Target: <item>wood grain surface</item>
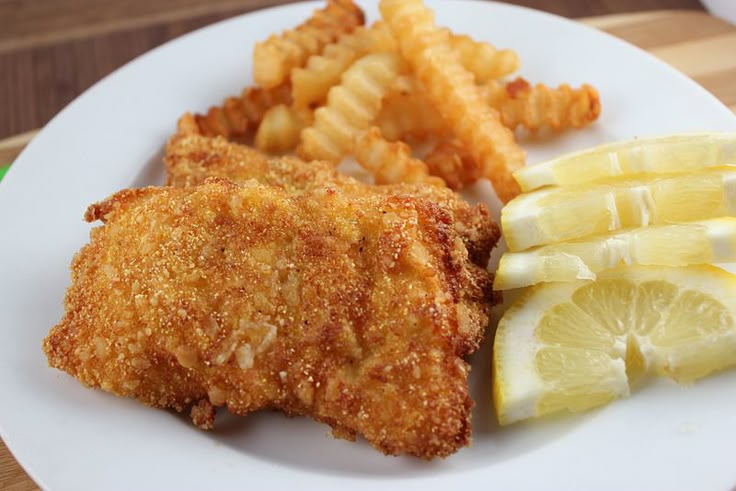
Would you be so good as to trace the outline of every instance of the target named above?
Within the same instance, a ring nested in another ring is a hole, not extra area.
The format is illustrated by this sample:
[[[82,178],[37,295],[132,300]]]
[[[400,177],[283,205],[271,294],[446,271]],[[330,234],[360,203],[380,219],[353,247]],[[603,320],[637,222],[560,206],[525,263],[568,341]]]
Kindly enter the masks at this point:
[[[212,0],[205,10],[197,0],[120,1],[116,7],[101,11],[88,8],[95,0],[67,0],[63,1],[0,1],[0,20],[12,15],[15,20],[0,32],[0,106],[8,110],[0,116],[0,136],[16,135],[0,141],[0,162],[12,160],[36,133],[32,130],[41,125],[62,106],[86,87],[122,63],[160,43],[199,26],[231,15],[258,8],[275,2],[238,0]],[[590,17],[581,21],[619,37],[649,51],[694,78],[736,113],[736,27],[699,11],[652,11]],[[5,446],[0,441],[0,490],[23,491],[38,488],[17,464]],[[545,4],[547,10],[574,16],[596,13],[595,6],[614,4],[650,6],[656,2],[562,1],[534,2],[530,0],[519,4]],[[697,2],[672,0],[669,4],[698,8]],[[27,18],[12,10],[19,7],[26,10]],[[51,4],[68,5],[63,12]],[[21,102],[9,107],[9,101],[14,98]],[[573,3],[583,7],[573,12]],[[80,63],[87,56],[87,64]]]
[[[184,33],[222,19],[268,6],[287,3],[291,0],[0,0],[0,139],[41,127],[62,108],[98,80],[137,56]],[[509,2],[548,11],[569,17],[591,16],[651,9],[703,9],[698,0],[513,0]]]

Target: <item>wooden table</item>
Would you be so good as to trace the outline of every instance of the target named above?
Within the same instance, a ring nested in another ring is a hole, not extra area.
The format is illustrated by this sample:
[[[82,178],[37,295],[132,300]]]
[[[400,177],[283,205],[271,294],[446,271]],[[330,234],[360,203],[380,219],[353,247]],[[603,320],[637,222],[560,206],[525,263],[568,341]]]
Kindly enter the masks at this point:
[[[608,15],[581,19],[586,23],[624,39],[650,52],[684,72],[710,91],[736,113],[736,27],[699,11],[652,11],[641,13]],[[0,490],[18,491],[38,488],[17,464],[4,445],[0,443]],[[36,132],[31,132],[0,140],[0,162],[11,160],[27,143]],[[0,53],[4,45],[0,35]],[[3,8],[0,3],[0,20]],[[3,69],[0,62],[0,74]]]
[[[0,0],[0,135],[0,139],[41,127],[62,108],[98,80],[128,61],[160,44],[191,30],[222,19],[268,6],[291,2],[295,0]],[[527,6],[574,18],[652,9],[703,9],[699,0],[619,0],[603,2],[599,0],[505,0],[509,2]]]

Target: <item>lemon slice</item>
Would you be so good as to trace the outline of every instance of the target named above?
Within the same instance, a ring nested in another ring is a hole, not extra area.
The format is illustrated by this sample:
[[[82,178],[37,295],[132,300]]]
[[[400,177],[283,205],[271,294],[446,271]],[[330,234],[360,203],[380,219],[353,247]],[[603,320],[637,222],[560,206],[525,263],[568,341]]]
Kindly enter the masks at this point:
[[[708,220],[679,224],[657,225],[534,248],[527,251],[505,253],[501,258],[495,276],[494,289],[503,290],[523,287],[542,282],[573,281],[582,279],[595,280],[598,272],[624,264],[676,266],[736,261],[736,217],[724,217]]]
[[[630,140],[599,146],[592,149],[570,154],[516,171],[514,175],[523,192],[550,185],[565,186],[592,182],[602,179],[618,176],[643,173],[659,173],[690,172],[709,167],[736,164],[736,133],[705,133],[703,134],[675,135],[662,137]]]
[[[509,250],[517,251],[536,246],[629,228],[657,224],[698,220],[736,214],[736,167],[717,167],[696,173],[661,176],[643,180],[615,179],[603,184],[564,188],[557,187],[543,189],[517,197],[502,209],[502,223],[503,233]]]
[[[736,364],[736,276],[710,265],[700,265],[680,268],[639,266],[623,267],[601,273],[597,282],[546,283],[530,288],[508,310],[499,323],[494,346],[493,378],[495,407],[500,424],[507,424],[527,418],[563,411],[580,411],[604,404],[614,399],[629,396],[629,382],[646,373],[666,375],[683,384]]]

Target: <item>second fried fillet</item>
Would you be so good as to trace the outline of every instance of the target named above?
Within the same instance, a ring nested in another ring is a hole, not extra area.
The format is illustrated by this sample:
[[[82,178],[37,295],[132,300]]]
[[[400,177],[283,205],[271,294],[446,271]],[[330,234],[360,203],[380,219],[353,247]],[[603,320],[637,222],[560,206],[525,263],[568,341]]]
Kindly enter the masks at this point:
[[[166,148],[165,161],[168,185],[181,187],[199,184],[209,177],[222,177],[241,183],[254,179],[263,184],[285,189],[290,192],[305,192],[326,187],[337,188],[356,197],[375,194],[398,194],[429,199],[453,215],[455,230],[464,242],[472,261],[483,267],[487,265],[491,250],[500,238],[500,229],[491,217],[485,204],[470,205],[457,194],[449,189],[421,184],[402,184],[373,186],[362,183],[335,170],[333,164],[317,161],[306,162],[292,157],[271,157],[249,147],[229,142],[222,138],[212,138],[194,134],[177,134],[169,141]]]
[[[252,181],[244,186],[213,177],[201,185],[185,188],[149,188],[122,191],[88,209],[86,219],[105,223],[92,231],[90,242],[74,257],[64,316],[43,343],[51,366],[64,370],[85,384],[156,407],[192,410],[194,422],[206,428],[215,424],[213,407],[224,406],[239,416],[267,407],[310,417],[332,426],[336,435],[352,438],[358,433],[386,454],[411,454],[425,458],[448,455],[469,443],[471,402],[467,380],[469,366],[462,358],[477,348],[488,320],[491,296],[490,274],[471,262],[453,226],[453,216],[429,199],[369,192],[359,197],[328,188],[296,194]]]

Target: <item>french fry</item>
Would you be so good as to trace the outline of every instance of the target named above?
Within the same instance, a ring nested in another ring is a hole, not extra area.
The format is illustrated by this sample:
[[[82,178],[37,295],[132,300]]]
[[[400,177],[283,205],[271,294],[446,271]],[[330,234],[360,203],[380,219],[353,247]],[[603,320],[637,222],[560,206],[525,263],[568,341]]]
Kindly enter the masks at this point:
[[[290,85],[287,83],[271,88],[255,87],[248,87],[242,93],[240,99],[240,106],[245,116],[251,125],[258,125],[266,112],[272,107],[279,104],[291,105]]]
[[[416,77],[426,89],[428,98],[441,114],[454,134],[481,167],[483,175],[490,179],[498,196],[505,204],[521,191],[512,176],[512,172],[522,166],[525,160],[525,153],[515,141],[512,132],[502,124],[498,113],[485,102],[474,81],[474,76],[462,66],[458,56],[450,47],[447,33],[436,28],[432,12],[419,0],[380,0],[379,7],[382,15],[397,40],[403,55],[410,65]]]
[[[265,114],[257,130],[254,141],[256,148],[264,152],[280,154],[294,150],[299,142],[300,134],[303,128],[311,122],[312,113],[308,109],[300,110],[280,104],[269,109]]]
[[[204,114],[186,114],[179,119],[177,135],[221,136],[238,142],[249,138],[260,151],[277,154],[294,151],[304,160],[325,160],[336,164],[352,153],[382,183],[409,182],[439,184],[460,190],[482,177],[490,179],[499,198],[506,203],[520,191],[511,173],[522,165],[526,154],[515,141],[513,131],[520,126],[531,132],[546,128],[558,131],[583,127],[596,120],[601,110],[598,92],[588,84],[575,89],[565,84],[555,88],[530,84],[521,77],[508,83],[496,80],[519,69],[519,57],[512,49],[502,49],[435,25],[432,11],[424,6],[423,0],[380,0],[379,6],[383,19],[365,28],[363,13],[351,0],[327,0],[327,5],[296,28],[271,37],[256,46],[254,54],[254,77],[262,86],[247,87],[239,97],[230,97]],[[431,142],[435,144],[422,160],[412,157],[410,144]]]
[[[396,50],[395,40],[387,26],[383,22],[378,22],[369,28],[358,27],[352,32],[341,35],[334,43],[328,44],[320,54],[310,56],[304,67],[294,68],[291,73],[292,89],[292,98],[296,106],[307,107],[323,102],[331,87],[338,84],[342,75],[355,60],[370,53]]]
[[[520,63],[519,57],[515,51],[508,49],[499,50],[489,43],[476,41],[469,36],[456,34],[446,30],[448,34],[450,47],[458,53],[461,62],[466,69],[473,73],[476,83],[482,83],[508,75],[518,70]]]
[[[503,83],[493,80],[479,86],[482,96],[491,107],[499,111],[502,123],[512,130],[522,126],[531,132],[545,127],[558,131],[574,128],[582,128],[596,120],[600,113],[600,101],[598,93],[594,87],[585,84],[575,90],[566,84],[552,89],[542,84],[533,86],[520,77],[508,83]],[[423,140],[429,137],[441,137],[447,132],[446,123],[431,109],[432,105],[420,87],[414,87],[410,84],[404,84],[405,89],[395,91],[387,95],[382,108],[375,122],[385,137],[390,140]]]
[[[430,173],[443,179],[447,186],[455,190],[460,190],[477,181],[481,176],[479,168],[465,148],[455,139],[446,139],[437,143],[427,155],[423,159]]]
[[[601,107],[598,92],[592,86],[585,84],[576,90],[565,84],[553,89],[539,83],[532,87],[524,78],[518,78],[507,84],[501,84],[496,81],[490,81],[480,87],[486,101],[499,110],[503,124],[513,130],[520,125],[532,132],[545,127],[558,131],[570,128],[581,128],[596,120],[600,113]]]
[[[364,15],[361,9],[350,0],[328,0],[326,7],[315,11],[310,18],[294,29],[285,31],[278,35],[272,35],[264,41],[256,44],[253,55],[253,66],[254,78],[257,84],[266,88],[270,88],[280,85],[287,80],[292,69],[303,65],[309,56],[320,52],[325,45],[334,41],[341,34],[352,31],[356,27],[364,23]]]
[[[378,21],[369,28],[359,26],[352,32],[341,35],[335,42],[327,45],[320,54],[310,56],[305,66],[294,68],[291,73],[292,89],[292,97],[296,106],[309,106],[323,101],[330,87],[339,83],[341,74],[357,59],[370,53],[398,50],[396,41],[385,23]],[[505,76],[517,70],[520,63],[517,55],[512,49],[498,50],[489,43],[479,42],[466,35],[458,35],[449,32],[451,46],[459,55],[464,66],[473,73],[478,83]]]
[[[249,128],[259,124],[265,112],[273,106],[280,104],[289,104],[291,100],[289,83],[269,89],[258,87],[249,87],[243,90],[239,97],[228,97],[221,106],[211,107],[205,115],[197,114],[191,116],[198,129],[198,134],[205,136],[222,136],[228,139],[241,140],[246,134]],[[187,119],[186,124],[193,123]]]
[[[301,134],[301,143],[296,152],[306,160],[324,160],[337,163],[346,155],[352,153],[355,139],[357,135],[368,128],[379,112],[382,100],[396,79],[404,69],[404,62],[397,53],[374,53],[357,60],[342,76],[340,85],[334,87],[328,92],[327,105],[316,110],[314,124],[310,127],[304,129]]]
[[[420,160],[412,157],[410,147],[402,142],[390,142],[384,139],[377,127],[373,127],[356,137],[355,152],[356,161],[365,169],[373,175],[376,184],[417,183],[424,183],[437,186],[445,186],[443,180],[430,174],[427,165]]]
[[[238,110],[239,104],[237,98],[231,97],[223,101],[222,106],[216,107],[211,107],[205,115],[195,114],[194,118],[202,134],[206,136],[213,136],[220,135],[229,138],[242,136],[247,132],[248,126],[247,118],[243,117],[242,111]]]
[[[422,89],[413,77],[403,76],[398,79],[393,91],[386,95],[379,113],[374,122],[385,138],[391,141],[403,140],[409,142],[422,141],[432,137],[447,137],[449,131],[446,124],[435,110]]]
[[[175,136],[202,135],[201,129],[197,123],[195,116],[188,112],[181,116],[177,122],[177,131]]]

